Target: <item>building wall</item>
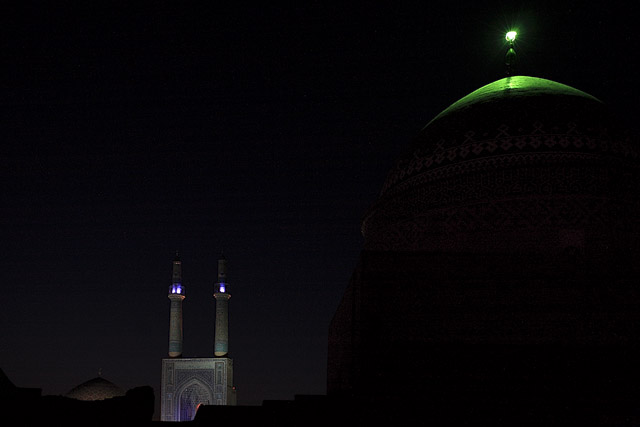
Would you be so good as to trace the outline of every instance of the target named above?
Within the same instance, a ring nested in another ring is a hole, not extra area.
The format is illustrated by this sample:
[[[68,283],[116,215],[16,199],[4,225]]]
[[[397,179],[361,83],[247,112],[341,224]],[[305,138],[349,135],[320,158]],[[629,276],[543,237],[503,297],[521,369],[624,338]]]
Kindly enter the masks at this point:
[[[632,266],[606,262],[593,263],[578,259],[530,254],[460,254],[371,252],[363,251],[348,290],[331,324],[330,333],[327,394],[386,402],[411,398],[427,401],[526,401],[532,399],[552,399],[552,392],[562,394],[564,401],[595,402],[639,398],[640,369],[635,365],[640,353],[640,296],[635,288],[640,273]]]

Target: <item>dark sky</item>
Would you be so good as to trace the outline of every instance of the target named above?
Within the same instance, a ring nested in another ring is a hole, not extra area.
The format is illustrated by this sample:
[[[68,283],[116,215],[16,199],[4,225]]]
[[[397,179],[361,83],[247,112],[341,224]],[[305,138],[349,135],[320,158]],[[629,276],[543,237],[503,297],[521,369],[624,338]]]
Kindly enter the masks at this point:
[[[457,98],[504,76],[505,31],[513,24],[521,33],[516,45],[519,73],[552,79],[586,91],[607,103],[627,124],[636,125],[638,92],[638,10],[555,2],[505,2],[500,6],[408,1],[391,6],[335,6],[317,2],[286,8],[272,5],[231,8],[176,2],[152,2],[134,7],[56,2],[55,6],[2,10],[0,53],[1,120],[0,265],[4,280],[0,332],[0,366],[17,386],[42,388],[44,394],[61,394],[98,373],[125,388],[150,384],[159,395],[161,359],[167,355],[171,263],[176,249],[181,253],[187,297],[184,303],[185,356],[212,356],[216,260],[223,249],[229,261],[229,280],[232,285],[230,343],[240,404],[259,404],[266,399],[290,399],[296,394],[325,394],[328,325],[356,263],[361,246],[360,219],[377,194],[392,163],[422,126]]]

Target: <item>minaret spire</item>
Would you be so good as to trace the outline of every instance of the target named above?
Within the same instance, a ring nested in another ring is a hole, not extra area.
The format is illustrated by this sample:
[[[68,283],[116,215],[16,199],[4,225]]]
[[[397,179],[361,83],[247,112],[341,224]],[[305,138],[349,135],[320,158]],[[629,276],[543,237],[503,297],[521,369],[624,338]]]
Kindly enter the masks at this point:
[[[215,333],[214,350],[215,357],[225,357],[228,353],[228,340],[229,342],[228,329],[229,314],[228,311],[228,302],[231,296],[229,292],[230,290],[227,280],[227,261],[223,253],[218,260],[218,276],[216,284],[214,286],[214,297],[216,301]]]
[[[184,290],[182,283],[182,274],[181,261],[177,251],[173,262],[172,279],[172,283],[170,287],[168,296],[171,301],[170,316],[169,339],[169,357],[174,358],[181,357],[182,353],[183,341],[182,303],[185,297]]]

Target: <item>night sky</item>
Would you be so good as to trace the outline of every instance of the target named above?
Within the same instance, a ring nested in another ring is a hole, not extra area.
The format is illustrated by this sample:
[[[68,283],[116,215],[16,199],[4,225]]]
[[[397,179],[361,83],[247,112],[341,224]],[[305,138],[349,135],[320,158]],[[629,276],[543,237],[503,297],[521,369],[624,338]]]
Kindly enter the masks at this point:
[[[610,106],[628,126],[636,126],[638,93],[638,10],[555,2],[502,2],[509,6],[458,5],[454,2],[408,2],[386,6],[356,5],[337,7],[319,2],[284,8],[276,5],[230,8],[158,2],[133,6],[58,3],[1,11],[0,148],[0,267],[4,283],[0,316],[0,366],[17,386],[42,388],[44,394],[61,394],[99,374],[126,389],[149,384],[160,394],[161,359],[167,355],[171,264],[176,249],[181,254],[187,297],[184,303],[184,357],[212,357],[214,313],[212,286],[216,278],[218,256],[223,251],[229,262],[230,302],[230,354],[234,362],[239,404],[259,404],[266,399],[291,399],[297,394],[325,394],[328,325],[357,262],[362,243],[360,220],[377,195],[393,160],[429,120],[461,96],[504,76],[505,30],[517,26],[518,73],[556,80],[592,94]]]

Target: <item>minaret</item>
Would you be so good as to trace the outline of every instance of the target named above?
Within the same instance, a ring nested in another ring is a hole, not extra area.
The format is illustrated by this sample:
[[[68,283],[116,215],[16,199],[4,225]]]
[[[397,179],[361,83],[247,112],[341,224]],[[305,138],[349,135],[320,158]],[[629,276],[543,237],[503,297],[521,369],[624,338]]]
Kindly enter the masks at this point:
[[[231,296],[229,292],[230,290],[229,285],[226,281],[226,258],[222,254],[218,262],[218,280],[214,287],[214,297],[216,301],[215,333],[214,350],[214,357],[225,357],[228,353],[228,321],[229,317],[228,308],[228,302]]]
[[[181,357],[182,353],[183,341],[182,306],[182,302],[185,297],[182,282],[181,261],[177,253],[173,261],[172,285],[170,287],[168,296],[171,301],[170,316],[169,341],[169,357],[174,358]]]

